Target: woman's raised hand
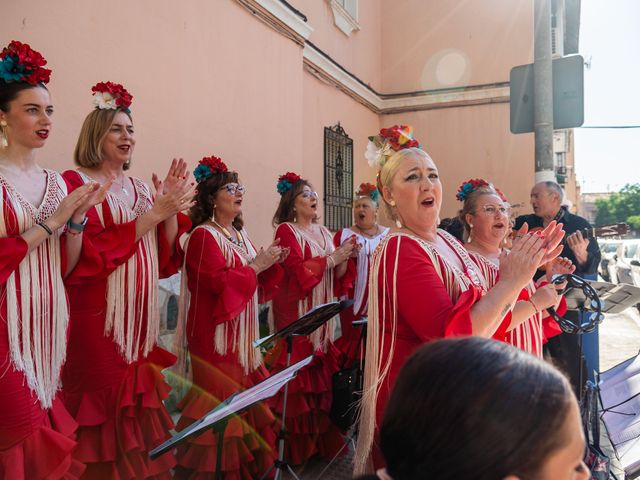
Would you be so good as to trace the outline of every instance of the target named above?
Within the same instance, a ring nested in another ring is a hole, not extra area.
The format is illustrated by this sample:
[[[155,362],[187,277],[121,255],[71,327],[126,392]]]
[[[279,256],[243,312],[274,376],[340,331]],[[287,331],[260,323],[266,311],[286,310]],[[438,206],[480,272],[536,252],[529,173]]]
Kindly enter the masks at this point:
[[[285,259],[288,254],[288,249],[284,249],[279,246],[280,239],[275,239],[274,241],[267,249],[261,248],[251,265],[257,273],[258,274],[266,270],[276,263],[283,261],[284,250],[286,250]]]
[[[162,190],[162,194],[165,194],[176,188],[179,188],[180,183],[188,177],[189,173],[187,169],[187,163],[182,158],[178,159],[174,158],[171,164],[164,180],[160,180],[156,173],[152,173],[152,181],[157,192]]]
[[[100,185],[96,182],[89,182],[79,187],[64,197],[53,214],[46,220],[47,225],[53,230],[57,230],[66,224],[71,217],[80,207],[84,205],[93,194],[100,189]]]
[[[505,281],[512,282],[519,288],[524,288],[533,277],[541,261],[547,252],[544,238],[534,233],[528,233],[528,228],[526,224],[517,233],[513,243],[512,248],[509,252],[503,251],[500,257],[500,279]]]
[[[330,256],[336,266],[341,264],[348,260],[352,255],[355,250],[357,253],[357,242],[355,236],[345,241],[340,247],[336,248]]]
[[[156,196],[152,210],[162,222],[163,221],[179,212],[190,208],[195,204],[194,197],[194,183],[189,180],[187,175],[179,175],[186,170],[186,165],[182,160],[178,161],[174,160],[165,181],[160,181],[154,173],[152,178],[156,192]]]
[[[115,179],[113,176],[102,185],[96,182],[91,182],[96,184],[97,188],[89,192],[82,203],[73,214],[72,217],[76,217],[79,221],[83,220],[88,210],[97,205],[103,202]]]

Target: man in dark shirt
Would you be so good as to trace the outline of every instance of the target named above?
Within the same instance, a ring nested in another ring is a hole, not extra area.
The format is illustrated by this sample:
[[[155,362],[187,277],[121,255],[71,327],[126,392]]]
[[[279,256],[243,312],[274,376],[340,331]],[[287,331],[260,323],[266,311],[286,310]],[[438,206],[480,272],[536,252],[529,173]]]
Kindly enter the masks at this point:
[[[601,259],[599,247],[595,238],[585,239],[580,230],[591,227],[590,223],[582,217],[570,213],[566,208],[561,206],[563,192],[560,186],[554,182],[540,182],[534,186],[531,192],[530,201],[535,214],[519,216],[515,222],[515,230],[519,229],[526,222],[530,229],[545,228],[553,219],[563,224],[566,235],[564,249],[561,255],[571,260],[576,267],[575,274],[587,279],[597,279],[597,269]],[[582,388],[579,381],[581,364],[578,335],[563,333],[550,339],[546,346],[545,350],[569,375],[578,395]],[[594,369],[598,371],[598,338],[597,329],[592,334],[583,335],[583,349],[586,359],[588,376],[592,377]],[[567,312],[567,316],[574,315],[577,320],[578,312]],[[545,274],[539,270],[535,277],[537,279]]]

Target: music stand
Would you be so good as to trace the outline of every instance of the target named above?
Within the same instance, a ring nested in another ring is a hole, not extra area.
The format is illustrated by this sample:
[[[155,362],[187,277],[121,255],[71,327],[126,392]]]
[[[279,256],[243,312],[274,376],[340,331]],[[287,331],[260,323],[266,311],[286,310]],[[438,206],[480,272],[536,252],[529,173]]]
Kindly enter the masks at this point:
[[[293,338],[296,336],[304,336],[309,335],[336,315],[353,304],[353,301],[347,300],[336,302],[332,302],[316,306],[301,317],[295,321],[273,334],[253,342],[254,347],[258,348],[264,346],[273,344],[282,339],[286,340],[287,350],[286,366],[289,367],[293,348]],[[284,460],[284,453],[286,430],[286,415],[288,391],[288,384],[285,384],[283,399],[282,418],[280,430],[277,436],[278,440],[278,458],[270,468],[260,479],[263,480],[267,478],[275,468],[276,471],[275,480],[281,480],[283,471],[287,470],[293,478],[299,480],[290,464]]]
[[[313,354],[276,374],[269,377],[243,392],[233,394],[201,418],[154,449],[149,454],[150,458],[154,459],[170,450],[179,443],[195,435],[199,435],[208,428],[213,428],[215,432],[219,434],[218,442],[216,470],[215,479],[222,480],[222,471],[221,467],[223,439],[224,431],[230,417],[246,409],[259,402],[272,397],[285,385],[294,378],[299,370],[312,362]]]

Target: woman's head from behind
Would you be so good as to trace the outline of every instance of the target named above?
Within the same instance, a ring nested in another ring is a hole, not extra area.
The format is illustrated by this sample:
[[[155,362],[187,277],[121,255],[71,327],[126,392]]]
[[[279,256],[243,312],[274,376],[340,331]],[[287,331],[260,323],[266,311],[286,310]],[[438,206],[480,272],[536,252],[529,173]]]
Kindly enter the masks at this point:
[[[394,480],[425,478],[432,480],[586,480],[589,474],[583,463],[584,443],[577,404],[568,381],[553,367],[504,343],[477,337],[468,338],[436,341],[424,346],[411,356],[401,370],[386,408],[381,430],[381,447],[387,463],[387,470]]]

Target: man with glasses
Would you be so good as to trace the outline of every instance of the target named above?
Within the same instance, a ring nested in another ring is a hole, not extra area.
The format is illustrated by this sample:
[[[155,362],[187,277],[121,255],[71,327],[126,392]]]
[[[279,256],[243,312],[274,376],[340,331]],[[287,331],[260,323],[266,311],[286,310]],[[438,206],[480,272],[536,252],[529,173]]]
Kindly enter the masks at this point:
[[[563,251],[561,255],[571,260],[576,267],[575,274],[583,278],[591,280],[597,279],[597,269],[601,259],[600,251],[595,238],[585,239],[580,230],[592,228],[587,220],[577,215],[570,213],[566,207],[562,205],[564,195],[561,186],[554,182],[547,181],[536,184],[531,191],[530,202],[534,210],[533,214],[519,216],[515,222],[516,232],[526,222],[530,229],[541,229],[547,226],[553,220],[563,224],[566,234]],[[579,381],[582,365],[577,335],[563,333],[550,339],[545,348],[545,352],[555,359],[559,364],[570,376],[572,383],[578,394],[582,388]],[[599,362],[598,333],[597,328],[594,332],[583,335],[583,350],[586,363],[588,378],[593,380],[593,370],[599,370]],[[579,314],[575,312],[567,312],[566,317],[574,315],[576,321]],[[544,271],[538,271],[535,278],[539,278],[544,275]],[[587,375],[583,375],[583,379],[587,380]]]

